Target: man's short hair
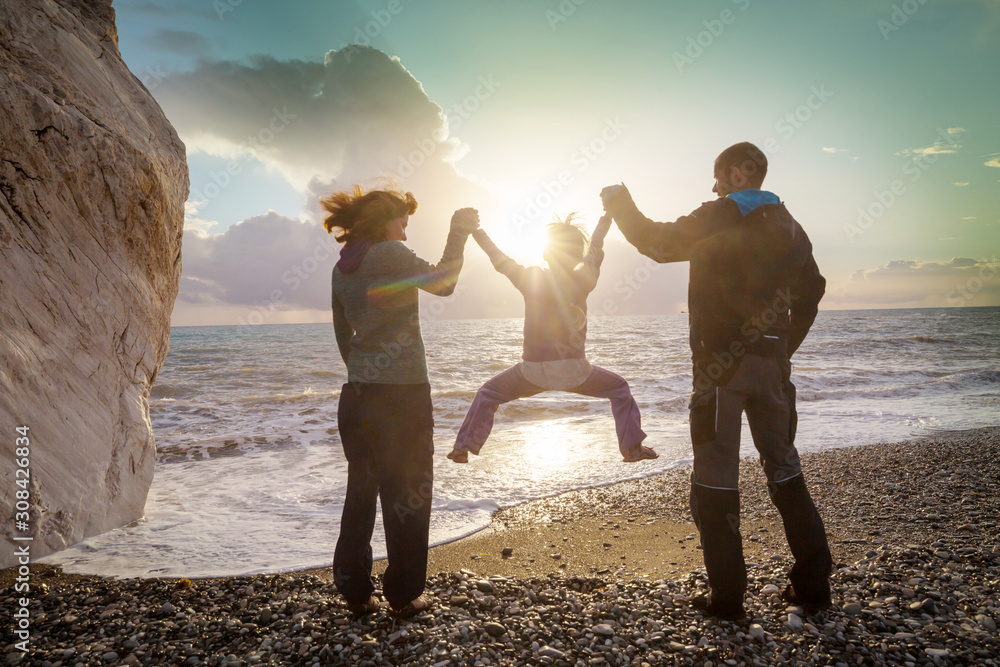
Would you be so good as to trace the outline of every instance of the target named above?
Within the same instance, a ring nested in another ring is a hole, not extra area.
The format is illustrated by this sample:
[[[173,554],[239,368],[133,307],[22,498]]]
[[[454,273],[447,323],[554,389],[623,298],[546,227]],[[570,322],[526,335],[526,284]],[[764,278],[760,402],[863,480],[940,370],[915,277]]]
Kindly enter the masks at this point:
[[[762,184],[767,172],[767,159],[764,153],[756,146],[749,142],[740,142],[725,149],[717,159],[718,165],[727,173],[732,166],[740,168],[747,176],[751,184],[758,186]]]

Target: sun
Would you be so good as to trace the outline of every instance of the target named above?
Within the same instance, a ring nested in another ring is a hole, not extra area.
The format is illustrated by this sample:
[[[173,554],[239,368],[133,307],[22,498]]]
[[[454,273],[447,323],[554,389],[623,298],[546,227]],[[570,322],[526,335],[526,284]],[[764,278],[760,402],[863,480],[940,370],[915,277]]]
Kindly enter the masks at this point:
[[[543,225],[536,229],[526,228],[520,230],[507,226],[495,228],[486,228],[487,232],[502,251],[520,264],[527,266],[535,265],[544,266],[542,255],[545,241],[545,231]]]
[[[497,216],[482,216],[482,226],[500,249],[502,251],[519,263],[525,265],[542,265],[542,254],[546,238],[545,231],[545,222],[539,220],[523,222],[510,216],[497,215]]]

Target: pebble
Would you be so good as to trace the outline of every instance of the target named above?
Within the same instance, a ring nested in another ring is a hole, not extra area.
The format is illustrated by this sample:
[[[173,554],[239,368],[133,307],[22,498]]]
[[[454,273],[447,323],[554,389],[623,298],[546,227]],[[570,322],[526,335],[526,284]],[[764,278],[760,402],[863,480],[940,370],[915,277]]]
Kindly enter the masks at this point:
[[[564,652],[554,648],[548,646],[544,646],[538,650],[538,655],[543,657],[547,657],[555,659],[561,659],[565,656]]]
[[[608,636],[613,636],[614,632],[613,628],[608,624],[597,624],[590,629],[595,635]]]
[[[767,520],[776,530],[754,533],[767,551],[748,572],[747,622],[710,621],[687,601],[706,592],[705,570],[698,568],[655,580],[616,570],[581,577],[557,574],[504,577],[466,570],[429,575],[426,595],[435,602],[432,611],[404,621],[393,619],[386,610],[360,619],[349,614],[332,581],[307,572],[200,580],[180,589],[173,580],[81,578],[54,585],[31,598],[32,653],[12,658],[20,665],[198,665],[224,667],[247,665],[466,665],[482,667],[518,664],[649,666],[666,665],[862,665],[927,667],[937,665],[1000,665],[996,620],[1000,615],[1000,428],[961,432],[957,438],[844,449],[802,456],[806,477],[830,533],[836,566],[832,579],[834,606],[814,614],[790,608],[779,597],[791,562],[776,513],[759,481],[759,464],[748,462],[745,477],[753,480],[742,500],[745,525]],[[683,521],[690,481],[682,470],[552,498],[500,511],[501,519],[571,521],[576,511],[589,517],[601,511],[616,525],[645,521],[654,505],[664,520]],[[14,589],[0,590],[0,607],[14,608]],[[563,561],[579,560],[575,552],[565,551]],[[976,531],[957,530],[974,522]],[[931,530],[929,514],[939,526]]]
[[[857,602],[852,602],[844,605],[843,608],[844,613],[851,616],[855,616],[861,613],[863,609],[862,605]]]
[[[487,633],[493,637],[499,637],[507,633],[506,627],[498,623],[493,622],[489,622],[484,625],[484,629]]]

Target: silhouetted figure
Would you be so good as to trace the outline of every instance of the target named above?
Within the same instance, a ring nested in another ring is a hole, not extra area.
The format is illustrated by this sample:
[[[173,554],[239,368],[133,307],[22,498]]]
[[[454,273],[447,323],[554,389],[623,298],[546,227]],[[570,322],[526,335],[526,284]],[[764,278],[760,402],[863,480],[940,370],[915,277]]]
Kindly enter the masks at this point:
[[[711,596],[695,598],[692,603],[710,615],[731,620],[743,618],[746,575],[739,524],[738,474],[741,421],[744,411],[768,482],[770,496],[780,512],[795,562],[789,574],[791,584],[783,592],[787,600],[811,609],[829,605],[832,562],[823,523],[807,490],[794,442],[797,419],[790,358],[810,330],[826,283],[817,268],[808,237],[775,194],[760,190],[767,168],[766,156],[755,146],[744,142],[725,149],[715,162],[713,191],[720,197],[672,223],[655,223],[640,213],[625,186],[610,186],[601,192],[603,202],[630,244],[657,262],[690,261],[689,310],[694,387],[689,408],[694,458],[690,509],[700,532]]]
[[[472,208],[455,212],[441,261],[434,267],[405,247],[407,220],[418,206],[412,194],[379,189],[365,194],[357,187],[353,193],[337,192],[320,201],[329,214],[324,223],[327,231],[342,230],[336,240],[345,243],[332,275],[332,310],[337,343],[348,370],[348,383],[343,386],[338,411],[338,426],[348,464],[348,482],[339,537],[334,557],[334,582],[356,615],[378,611],[381,603],[373,595],[371,538],[375,522],[377,501],[380,497],[386,537],[388,565],[383,578],[383,593],[397,617],[413,616],[431,605],[422,595],[425,588],[433,477],[433,415],[418,309],[418,288],[443,297],[453,293],[463,262],[463,250],[469,234],[478,226],[478,213]]]
[[[543,256],[549,268],[521,266],[498,249],[483,229],[474,232],[473,237],[490,258],[496,270],[509,278],[525,299],[523,361],[489,380],[479,390],[459,431],[454,448],[448,457],[458,463],[467,463],[469,451],[478,455],[492,430],[495,412],[501,404],[548,390],[561,390],[610,400],[615,421],[619,447],[625,461],[632,462],[658,457],[653,450],[640,444],[646,437],[641,428],[640,413],[624,378],[587,362],[585,350],[587,324],[586,299],[596,285],[603,256],[603,240],[611,224],[610,216],[601,217],[588,248],[585,233],[574,224],[570,215],[566,221],[548,225],[548,242]]]

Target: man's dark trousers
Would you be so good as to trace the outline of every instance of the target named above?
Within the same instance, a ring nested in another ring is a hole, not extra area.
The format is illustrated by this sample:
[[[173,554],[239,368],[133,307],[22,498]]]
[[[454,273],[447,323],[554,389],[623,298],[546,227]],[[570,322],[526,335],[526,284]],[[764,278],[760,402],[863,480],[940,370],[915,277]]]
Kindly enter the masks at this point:
[[[820,605],[828,603],[830,598],[829,579],[832,563],[824,526],[806,487],[794,441],[797,419],[795,408],[795,390],[790,380],[790,363],[787,358],[745,354],[726,368],[717,361],[696,362],[694,370],[695,385],[690,407],[691,430],[694,454],[691,501],[692,514],[700,532],[706,568],[712,593],[712,607],[720,613],[737,615],[742,611],[746,585],[746,571],[739,525],[739,500],[738,483],[740,436],[744,411],[767,479],[770,495],[782,517],[786,534],[795,562],[789,574],[797,598],[806,603]]]

